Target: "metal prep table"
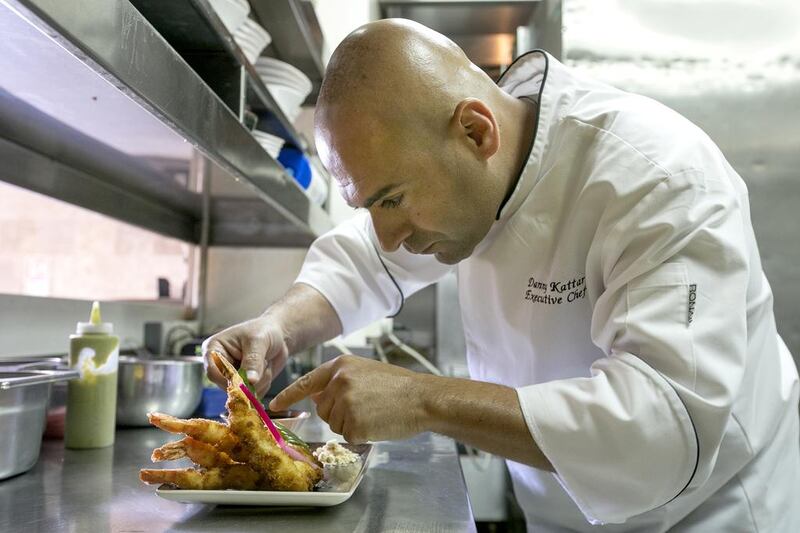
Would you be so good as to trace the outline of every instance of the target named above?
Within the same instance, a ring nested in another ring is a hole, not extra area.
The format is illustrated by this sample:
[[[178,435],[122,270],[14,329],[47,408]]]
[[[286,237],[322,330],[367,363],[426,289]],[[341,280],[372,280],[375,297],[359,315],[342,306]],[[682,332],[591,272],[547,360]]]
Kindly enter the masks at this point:
[[[116,445],[103,449],[77,451],[65,450],[62,440],[44,440],[38,464],[27,473],[0,482],[0,531],[100,533],[106,532],[227,531],[359,532],[370,533],[382,531],[449,532],[476,531],[455,444],[451,439],[430,433],[422,434],[410,440],[377,444],[364,479],[352,497],[341,505],[325,508],[271,508],[183,504],[162,499],[155,494],[155,487],[145,485],[138,480],[138,469],[151,466],[149,458],[152,449],[177,437],[153,428],[117,430]],[[327,426],[314,416],[298,432],[305,440],[321,442],[332,436]]]

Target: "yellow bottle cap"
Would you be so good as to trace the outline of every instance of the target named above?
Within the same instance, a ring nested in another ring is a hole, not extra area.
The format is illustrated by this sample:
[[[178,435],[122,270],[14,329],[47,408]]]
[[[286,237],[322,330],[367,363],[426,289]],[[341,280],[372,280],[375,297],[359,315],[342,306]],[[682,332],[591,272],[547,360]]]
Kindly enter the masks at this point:
[[[92,305],[89,322],[93,325],[100,325],[102,322],[101,318],[100,305],[98,301],[94,301]]]
[[[77,334],[83,334],[87,333],[94,334],[112,334],[113,330],[113,324],[102,322],[100,309],[100,305],[98,301],[94,301],[92,305],[89,321],[87,322],[79,322],[77,325]]]

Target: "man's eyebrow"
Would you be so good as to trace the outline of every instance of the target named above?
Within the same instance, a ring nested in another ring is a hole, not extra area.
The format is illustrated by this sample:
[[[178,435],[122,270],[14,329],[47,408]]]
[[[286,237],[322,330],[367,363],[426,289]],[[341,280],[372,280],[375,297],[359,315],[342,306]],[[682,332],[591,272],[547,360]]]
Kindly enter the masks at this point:
[[[393,189],[397,187],[397,184],[391,184],[382,188],[366,200],[363,207],[368,209],[376,202],[393,190]]]

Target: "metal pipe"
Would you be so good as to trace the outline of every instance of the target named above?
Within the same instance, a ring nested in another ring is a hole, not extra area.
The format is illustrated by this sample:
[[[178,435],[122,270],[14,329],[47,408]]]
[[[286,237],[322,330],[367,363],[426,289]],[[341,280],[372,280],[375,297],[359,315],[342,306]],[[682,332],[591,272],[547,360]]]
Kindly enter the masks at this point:
[[[198,330],[201,335],[206,333],[207,297],[208,258],[209,236],[210,230],[211,186],[210,165],[206,158],[197,151],[195,156],[198,175],[202,184],[202,205],[201,220],[200,243],[199,242],[200,251],[198,291]]]
[[[441,371],[426,358],[421,354],[403,342],[392,333],[387,333],[386,336],[391,342],[401,350],[416,360],[431,373],[438,376],[443,375]]]

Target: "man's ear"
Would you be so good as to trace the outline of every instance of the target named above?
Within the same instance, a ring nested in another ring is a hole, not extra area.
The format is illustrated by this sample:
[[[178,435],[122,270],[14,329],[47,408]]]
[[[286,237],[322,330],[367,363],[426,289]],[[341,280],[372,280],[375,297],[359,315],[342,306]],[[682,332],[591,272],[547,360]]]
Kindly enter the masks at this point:
[[[458,135],[465,139],[480,157],[487,160],[499,150],[500,144],[499,130],[495,116],[486,104],[477,98],[466,98],[457,104],[451,120],[451,126]]]

